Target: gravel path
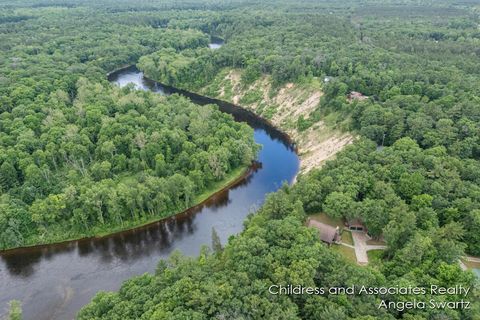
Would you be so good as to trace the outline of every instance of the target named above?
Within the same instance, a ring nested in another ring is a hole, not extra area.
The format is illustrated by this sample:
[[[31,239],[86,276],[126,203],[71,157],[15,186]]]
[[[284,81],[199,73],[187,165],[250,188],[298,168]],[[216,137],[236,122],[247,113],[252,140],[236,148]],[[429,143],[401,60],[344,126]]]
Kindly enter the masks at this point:
[[[352,236],[354,243],[354,247],[357,260],[357,263],[361,265],[367,265],[368,263],[367,247],[367,243],[366,243],[368,239],[365,233],[352,231]]]
[[[383,250],[387,249],[387,245],[368,245],[367,242],[369,238],[366,233],[357,231],[352,231],[352,236],[354,243],[354,247],[357,260],[357,263],[361,265],[368,265],[368,257],[367,252],[371,250]]]

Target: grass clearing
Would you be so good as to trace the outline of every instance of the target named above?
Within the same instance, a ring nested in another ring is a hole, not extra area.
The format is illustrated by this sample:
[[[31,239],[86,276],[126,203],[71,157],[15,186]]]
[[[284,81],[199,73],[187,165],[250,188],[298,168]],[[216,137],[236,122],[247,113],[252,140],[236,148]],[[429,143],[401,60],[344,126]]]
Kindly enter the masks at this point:
[[[386,242],[381,240],[379,240],[371,239],[367,241],[367,245],[386,245]]]
[[[331,249],[339,253],[343,256],[344,256],[346,260],[356,264],[357,262],[356,256],[355,254],[355,250],[352,248],[341,245],[333,245],[332,244]]]
[[[310,217],[311,219],[322,223],[327,224],[331,226],[343,228],[344,226],[342,219],[338,218],[334,218],[330,217],[324,213],[317,213],[319,214],[310,215]]]
[[[353,238],[351,232],[347,230],[343,230],[341,236],[342,242],[343,242],[350,245],[354,245]]]

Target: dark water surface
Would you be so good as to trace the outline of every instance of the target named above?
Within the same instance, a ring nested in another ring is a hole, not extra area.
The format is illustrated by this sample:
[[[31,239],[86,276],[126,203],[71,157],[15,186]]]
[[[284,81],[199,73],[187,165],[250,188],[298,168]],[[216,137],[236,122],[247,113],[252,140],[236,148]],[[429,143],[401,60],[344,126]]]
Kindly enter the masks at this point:
[[[138,89],[150,90],[164,94],[178,92],[187,95],[197,104],[217,103],[222,111],[230,113],[239,121],[245,121],[255,129],[255,141],[263,146],[257,159],[262,166],[229,190],[222,192],[199,207],[174,217],[140,228],[112,235],[102,239],[88,239],[53,245],[8,251],[0,254],[0,319],[6,312],[8,301],[15,299],[22,301],[24,319],[72,319],[81,307],[90,301],[94,294],[100,290],[117,290],[123,281],[133,276],[154,271],[158,261],[167,257],[174,250],[178,250],[187,255],[198,255],[201,245],[210,245],[212,226],[216,230],[224,244],[230,235],[236,234],[243,229],[243,222],[249,212],[261,205],[265,198],[266,194],[277,190],[284,181],[291,183],[298,171],[299,161],[287,137],[250,113],[230,104],[164,86],[144,78],[142,73],[133,66],[110,75],[110,81],[122,86],[133,82]]]
[[[211,43],[208,45],[210,49],[219,49],[224,43],[223,39],[215,37],[212,37],[211,39]]]

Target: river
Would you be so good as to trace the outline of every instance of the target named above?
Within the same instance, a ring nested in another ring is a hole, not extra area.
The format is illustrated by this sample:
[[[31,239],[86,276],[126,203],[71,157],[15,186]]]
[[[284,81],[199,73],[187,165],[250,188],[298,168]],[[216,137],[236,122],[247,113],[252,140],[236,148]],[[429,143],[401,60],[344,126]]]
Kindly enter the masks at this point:
[[[208,46],[211,49],[218,49],[223,46],[224,42],[223,39],[216,37],[211,37],[211,41]]]
[[[161,94],[168,94],[178,92],[187,96],[196,104],[216,103],[222,111],[232,114],[237,121],[244,121],[254,128],[255,141],[263,146],[257,159],[262,165],[244,179],[229,189],[217,194],[202,205],[184,213],[147,226],[119,233],[100,239],[86,239],[59,244],[13,250],[0,253],[0,319],[7,311],[8,301],[14,299],[22,301],[24,320],[73,319],[80,308],[91,300],[95,293],[101,290],[118,290],[122,282],[136,275],[154,271],[158,261],[166,258],[176,249],[186,255],[198,255],[201,245],[210,245],[212,228],[215,228],[224,245],[229,236],[239,233],[243,228],[243,222],[249,213],[260,206],[268,193],[276,191],[284,182],[292,182],[299,169],[299,160],[287,136],[280,132],[249,112],[225,102],[210,99],[194,94],[164,86],[144,78],[142,73],[133,66],[116,72],[109,76],[110,81],[121,86],[132,83],[140,90],[151,90]]]

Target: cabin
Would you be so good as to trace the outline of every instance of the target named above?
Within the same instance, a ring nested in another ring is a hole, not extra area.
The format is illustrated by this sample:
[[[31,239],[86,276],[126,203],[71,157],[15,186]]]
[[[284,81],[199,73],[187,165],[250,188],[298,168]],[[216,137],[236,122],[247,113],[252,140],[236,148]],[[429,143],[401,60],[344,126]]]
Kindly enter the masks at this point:
[[[314,227],[318,229],[320,233],[320,240],[328,244],[329,245],[333,243],[339,243],[341,240],[341,236],[340,229],[337,225],[336,227],[313,220],[309,218],[306,224],[310,227]]]
[[[354,231],[360,231],[367,232],[367,229],[364,224],[361,220],[357,218],[355,218],[347,220],[346,225],[349,230]]]
[[[354,101],[352,100],[356,100],[360,101],[368,99],[368,96],[366,96],[359,92],[353,91],[351,91],[347,96],[347,100],[350,102]]]

